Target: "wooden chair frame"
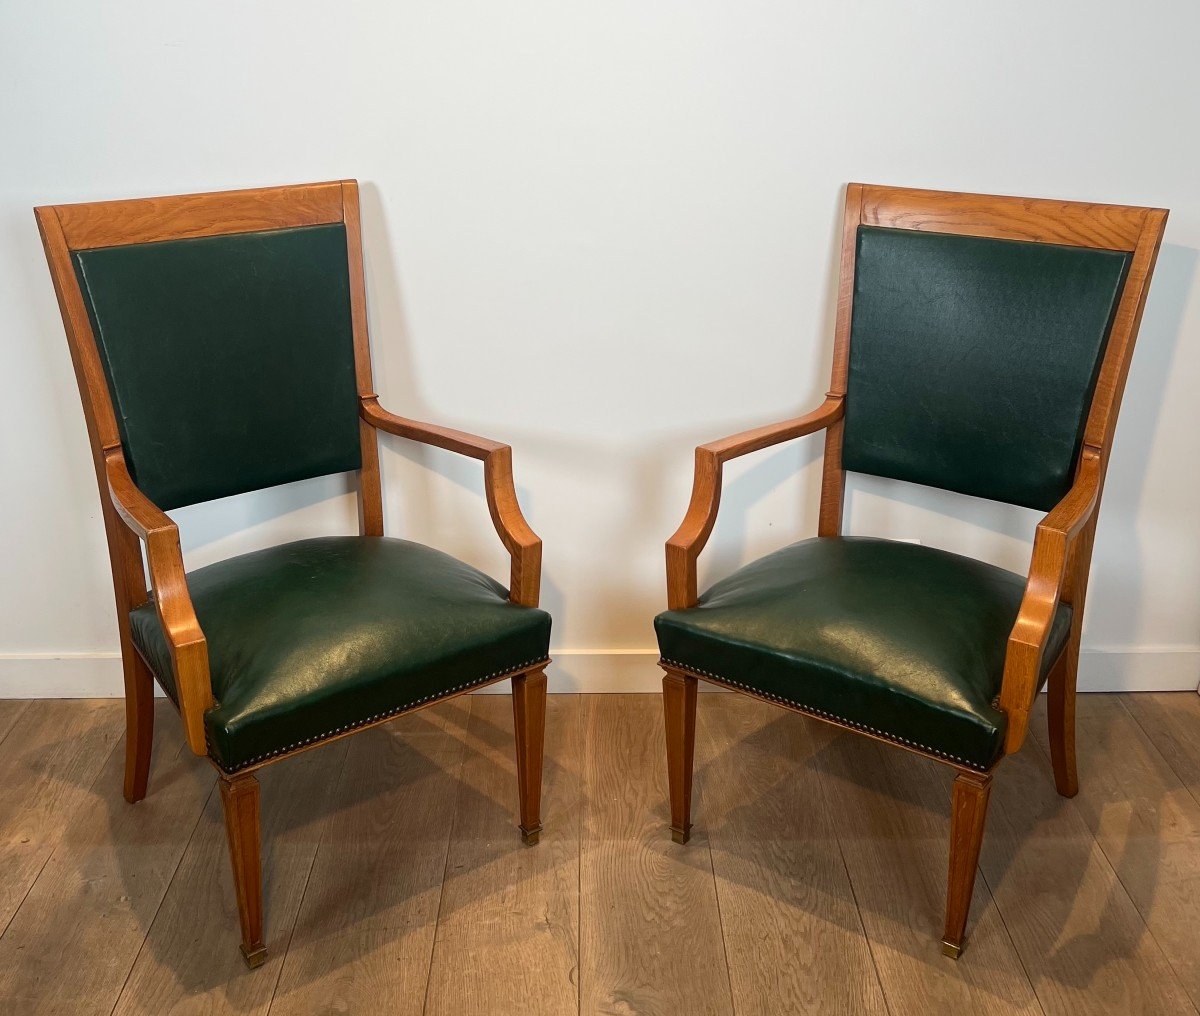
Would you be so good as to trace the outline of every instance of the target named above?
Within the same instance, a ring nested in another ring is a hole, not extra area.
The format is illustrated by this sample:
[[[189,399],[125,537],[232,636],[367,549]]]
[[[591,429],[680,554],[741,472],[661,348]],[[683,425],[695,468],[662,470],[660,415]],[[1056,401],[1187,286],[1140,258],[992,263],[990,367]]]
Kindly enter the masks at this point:
[[[189,595],[177,525],[136,486],[126,464],[113,406],[93,331],[71,258],[72,251],[130,244],[338,223],[346,229],[362,464],[357,476],[360,534],[383,536],[383,504],[376,433],[382,431],[482,460],[488,508],[494,527],[511,557],[510,600],[536,607],[540,588],[541,542],[521,514],[512,476],[510,446],[485,438],[396,416],[382,408],[373,388],[365,293],[357,181],[344,180],[306,185],[41,207],[35,210],[69,344],[93,454],[112,569],[126,696],[127,731],[124,794],[130,803],[143,799],[147,789],[153,729],[153,675],[131,639],[129,611],[148,601],[147,569],[158,615],[169,644],[180,713],[187,742],[194,754],[209,758],[218,771],[242,931],[242,953],[253,967],[265,960],[260,849],[260,805],[256,769],[334,739],[303,746],[229,775],[208,755],[203,716],[213,704],[207,645]],[[540,799],[546,687],[545,660],[533,668],[496,677],[486,684],[512,680],[521,832],[526,843],[536,843],[540,832]],[[345,736],[395,717],[388,717],[336,736]]]
[[[720,504],[723,464],[729,460],[824,429],[825,439],[818,536],[838,537],[842,530],[845,472],[841,460],[853,301],[857,229],[861,225],[1060,244],[1131,252],[1131,261],[1092,398],[1072,488],[1036,527],[1027,585],[1007,646],[999,705],[1008,717],[1003,754],[1014,754],[1024,743],[1056,607],[1061,601],[1075,608],[1068,642],[1048,674],[1048,717],[1054,776],[1058,792],[1069,797],[1078,793],[1075,753],[1075,697],[1081,627],[1098,511],[1118,410],[1168,212],[1163,209],[991,196],[851,183],[846,192],[831,386],[822,405],[804,416],[737,434],[696,448],[693,492],[686,516],[666,546],[668,604],[671,609],[685,609],[697,603],[697,560],[712,531]],[[951,766],[958,772],[953,789],[950,861],[943,951],[956,959],[962,949],[994,770],[974,771],[901,742],[876,738]],[[682,844],[689,837],[697,679],[723,684],[712,677],[662,661],[673,837]],[[845,726],[823,715],[809,713],[826,722]]]

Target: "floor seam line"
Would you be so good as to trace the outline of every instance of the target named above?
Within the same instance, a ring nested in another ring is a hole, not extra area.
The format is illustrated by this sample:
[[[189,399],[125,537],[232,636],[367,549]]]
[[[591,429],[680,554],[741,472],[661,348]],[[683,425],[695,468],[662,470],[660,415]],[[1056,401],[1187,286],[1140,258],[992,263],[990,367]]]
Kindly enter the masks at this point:
[[[264,1016],[269,1016],[274,1007],[279,987],[282,982],[295,933],[302,913],[303,907],[319,855],[333,824],[327,821],[315,848],[300,896],[276,977]],[[332,805],[338,799],[347,764],[353,745],[352,739],[347,744],[334,786]]]
[[[68,823],[60,832],[58,838],[51,847],[48,854],[35,875],[22,895],[21,900],[13,910],[0,933],[0,938],[4,937],[20,912],[46,868],[53,859],[61,845]],[[85,787],[89,793],[96,784],[108,765],[110,760],[122,743],[122,739],[119,735],[114,741],[110,751],[104,754],[99,761],[95,774]],[[58,701],[56,700],[37,700],[41,701]]]
[[[1153,746],[1163,760],[1166,766],[1196,803],[1200,806],[1200,788],[1194,790],[1167,758],[1158,749],[1152,734],[1145,726],[1138,717],[1126,704],[1123,695],[1118,695],[1121,706],[1132,719]],[[1157,693],[1141,693],[1143,694],[1152,695]],[[1180,694],[1190,694],[1184,692]]]
[[[110,1014],[115,1013],[128,986],[130,978],[145,947],[162,907],[168,895],[198,828],[216,787],[216,782],[214,781],[198,810],[196,819],[182,850],[153,915],[146,927],[146,932],[127,971],[121,987],[115,998]]]
[[[1183,979],[1149,923],[1148,917],[1137,903],[1121,875],[1120,868],[1109,855],[1102,841],[1089,827],[1093,842],[1099,850],[1131,904],[1135,912],[1141,920],[1147,934],[1154,943],[1167,966],[1175,977],[1178,985],[1195,1012],[1200,1013],[1197,1004]],[[1118,703],[1121,709],[1145,738],[1146,744],[1158,755],[1167,771],[1171,773],[1185,791],[1189,790],[1169,763],[1159,752],[1151,737],[1118,697]],[[1037,738],[1032,738],[1044,755],[1045,750]]]
[[[1047,1011],[1038,992],[1036,985],[1010,931],[998,898],[981,866],[977,864],[977,877],[982,879],[990,897],[996,909],[997,916],[1008,940],[1013,953],[1030,987],[1034,1001],[1043,1015],[1047,1016]]]
[[[470,695],[464,696],[469,711],[463,728],[464,738],[460,745],[458,764],[455,778],[456,782],[450,825],[447,833],[442,876],[438,893],[438,909],[435,917],[433,941],[431,942],[421,1014],[427,1013],[432,979],[433,967],[441,923],[446,881],[455,828],[457,824],[459,803],[462,791],[463,777],[468,751],[466,738],[470,731],[470,722],[474,712],[472,699]],[[447,733],[443,727],[443,733]]]
[[[732,985],[732,969],[730,964],[726,931],[720,896],[720,892],[715,871],[715,862],[713,858],[713,840],[705,819],[702,827],[704,831],[706,848],[708,855],[718,918],[718,925],[721,935],[723,957],[725,961],[727,988],[728,986],[731,1012],[737,1016],[738,1008]],[[696,774],[693,764],[693,778],[694,788],[693,792],[696,797],[702,798],[701,790],[704,782],[703,773]],[[697,715],[697,726],[702,731],[706,726]]]
[[[868,950],[881,999],[888,1014],[892,1014],[893,1007],[883,983],[883,978],[881,974],[871,938],[866,928],[862,910],[846,858],[844,848],[835,821],[831,828],[855,908],[863,938]],[[825,773],[818,771],[817,775],[821,792],[821,798],[828,814],[829,806]],[[828,743],[833,744],[832,738]]]

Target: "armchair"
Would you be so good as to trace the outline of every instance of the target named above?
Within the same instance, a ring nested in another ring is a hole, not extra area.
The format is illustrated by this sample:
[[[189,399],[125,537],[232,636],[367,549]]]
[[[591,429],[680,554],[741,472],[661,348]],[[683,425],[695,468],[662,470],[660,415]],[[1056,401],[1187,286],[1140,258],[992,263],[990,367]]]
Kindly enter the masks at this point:
[[[851,184],[847,187],[831,388],[823,404],[810,414],[697,447],[693,493],[685,520],[666,545],[668,609],[655,620],[662,660],[672,836],[681,844],[690,836],[697,681],[709,681],[931,758],[955,769],[943,952],[957,959],[962,951],[993,774],[1004,757],[1022,748],[1035,695],[1048,684],[1050,737],[1056,788],[1066,797],[1076,794],[1074,708],[1081,626],[1098,507],[1121,395],[1167,213],[1157,209],[1000,197]],[[842,536],[843,494],[847,469],[1048,511],[1036,528],[1028,578],[929,547]],[[724,461],[818,431],[826,434],[818,536],[756,561],[698,595],[695,565],[717,518]]]
[[[223,804],[246,963],[253,967],[265,960],[258,768],[501,679],[513,681],[520,830],[527,845],[538,841],[550,616],[538,609],[541,545],[519,510],[508,445],[395,416],[380,407],[372,382],[356,182],[322,184],[37,208],[36,213],[75,368],[94,460],[111,561],[126,692],[127,739],[124,794],[132,804],[147,794],[156,680],[179,710],[187,744],[216,769]],[[480,459],[491,519],[512,560],[509,588],[455,559],[419,544],[385,537],[377,437],[379,430]],[[299,541],[186,572],[176,524],[166,510],[338,471],[356,473],[360,535]]]

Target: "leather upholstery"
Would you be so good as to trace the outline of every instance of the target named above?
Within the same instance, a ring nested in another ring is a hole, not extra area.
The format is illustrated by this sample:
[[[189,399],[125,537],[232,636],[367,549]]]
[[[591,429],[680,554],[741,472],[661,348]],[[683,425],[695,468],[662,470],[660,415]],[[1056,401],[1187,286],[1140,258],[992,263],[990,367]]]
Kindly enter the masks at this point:
[[[511,671],[525,669],[547,658],[551,620],[544,610],[511,604],[503,587],[483,573],[436,550],[406,541],[366,537],[337,537],[301,541],[241,556],[190,572],[187,579],[197,616],[207,640],[215,705],[205,716],[211,756],[228,772]],[[131,611],[133,640],[166,690],[175,694],[169,651],[152,602]]]
[[[696,607],[660,613],[655,624],[663,660],[973,767],[986,770],[1001,754],[1006,717],[993,703],[999,692],[1008,637],[1016,617],[1025,584],[1020,576],[983,563],[929,547],[864,538],[818,538],[799,543],[750,564],[703,593]],[[1066,644],[1072,608],[1059,605],[1044,661],[1043,677]]]
[[[847,469],[915,482],[1043,510],[1053,508],[1070,486],[1098,370],[1128,266],[1128,253],[874,227],[859,227],[842,463]]]
[[[157,506],[167,509],[313,476],[357,469],[360,465],[357,387],[355,382],[345,228],[339,224],[179,240],[78,251],[73,256],[115,407],[126,459],[135,482]]]

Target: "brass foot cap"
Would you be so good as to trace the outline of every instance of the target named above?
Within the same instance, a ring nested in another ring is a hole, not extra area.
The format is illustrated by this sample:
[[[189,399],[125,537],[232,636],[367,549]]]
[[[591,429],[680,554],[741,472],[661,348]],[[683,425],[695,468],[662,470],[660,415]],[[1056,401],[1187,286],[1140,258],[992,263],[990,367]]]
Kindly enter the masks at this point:
[[[265,944],[260,943],[248,948],[244,943],[239,947],[244,960],[248,968],[254,969],[262,965],[265,961],[267,957],[267,952]]]
[[[673,826],[671,829],[672,838],[675,843],[683,845],[689,841],[692,827],[690,825],[682,829]]]
[[[942,951],[944,955],[956,960],[961,956],[963,949],[962,943],[957,944],[953,943],[948,940],[943,940],[942,945]]]
[[[540,822],[536,827],[529,829],[520,825],[520,829],[523,842],[526,846],[534,846],[539,842],[542,829]]]

